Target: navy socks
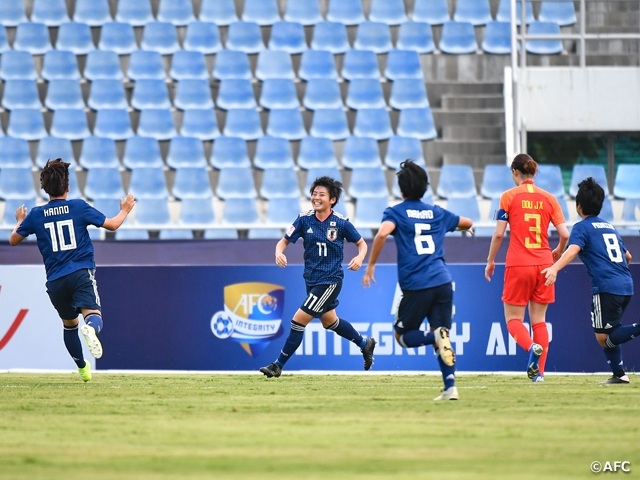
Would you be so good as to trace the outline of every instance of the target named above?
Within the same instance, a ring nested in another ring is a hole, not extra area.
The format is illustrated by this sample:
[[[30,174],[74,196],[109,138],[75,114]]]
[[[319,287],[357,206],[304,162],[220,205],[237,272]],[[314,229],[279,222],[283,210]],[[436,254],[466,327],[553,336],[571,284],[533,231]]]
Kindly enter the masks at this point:
[[[68,351],[72,358],[79,368],[84,368],[86,365],[83,355],[82,344],[78,334],[78,327],[77,325],[73,327],[64,326],[63,335],[65,345]]]
[[[627,342],[640,335],[640,324],[636,323],[637,324],[627,325],[621,326],[612,331],[608,336],[606,342],[608,347],[611,348],[616,345],[619,345]]]
[[[303,338],[305,326],[302,325],[294,321],[291,321],[291,329],[279,356],[275,363],[282,367],[283,367],[300,345]]]
[[[440,368],[444,384],[444,391],[455,385],[455,365],[451,366],[446,365],[441,358],[438,353],[437,358]]]
[[[96,334],[100,334],[101,331],[103,327],[103,321],[101,316],[97,314],[88,314],[84,319],[85,323],[90,326],[94,328]]]
[[[611,348],[603,348],[604,353],[608,363],[612,371],[616,376],[620,376],[624,375],[624,369],[621,350],[621,347],[618,345]]]
[[[333,324],[326,328],[333,331],[340,336],[349,340],[357,345],[362,349],[366,345],[366,341],[360,333],[347,321],[343,319],[338,318],[334,324]]]
[[[422,346],[426,345],[430,345],[435,343],[435,336],[433,332],[424,331],[418,330],[411,330],[404,333],[400,338],[399,342],[403,347],[408,348],[413,348]]]

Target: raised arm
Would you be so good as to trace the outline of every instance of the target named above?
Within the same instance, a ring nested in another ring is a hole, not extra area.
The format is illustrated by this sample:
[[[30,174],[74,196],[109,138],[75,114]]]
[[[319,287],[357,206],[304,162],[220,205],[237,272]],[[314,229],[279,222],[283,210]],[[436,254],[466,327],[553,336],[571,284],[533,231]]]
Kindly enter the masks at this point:
[[[120,200],[120,212],[114,217],[105,219],[105,221],[102,226],[104,228],[108,230],[113,231],[117,230],[122,224],[128,215],[131,211],[135,204],[135,200],[132,194],[128,194],[126,198]]]
[[[22,204],[16,211],[15,216],[17,223],[9,238],[9,242],[11,246],[15,246],[19,244],[25,237],[17,233],[17,230],[20,226],[27,214],[27,208]]]
[[[374,239],[368,265],[367,266],[362,281],[362,283],[365,288],[370,287],[371,282],[376,283],[374,276],[375,268],[376,263],[383,248],[387,238],[395,229],[395,223],[388,221],[383,221]]]

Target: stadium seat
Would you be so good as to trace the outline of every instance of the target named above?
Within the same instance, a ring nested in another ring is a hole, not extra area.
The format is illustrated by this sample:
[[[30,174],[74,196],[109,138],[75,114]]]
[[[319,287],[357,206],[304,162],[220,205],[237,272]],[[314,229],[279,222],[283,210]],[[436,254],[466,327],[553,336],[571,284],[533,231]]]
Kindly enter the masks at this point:
[[[291,224],[297,217],[300,213],[300,204],[298,198],[271,198],[268,203],[266,214],[266,223],[278,223]]]
[[[364,109],[360,109],[357,113],[353,134],[362,137],[371,137],[377,140],[385,140],[393,135],[389,115],[386,108],[382,108],[372,109],[366,108]]]
[[[129,115],[126,109],[105,109],[101,110],[98,110],[93,133],[96,136],[108,138],[114,140],[124,140],[133,136],[134,134],[131,128]]]
[[[345,53],[343,66],[341,74],[342,77],[347,80],[351,80],[360,78],[367,79],[380,79],[380,73],[377,61],[376,55],[373,51],[355,50],[350,50]]]
[[[372,229],[359,227],[359,225],[366,224],[380,224],[384,210],[389,206],[387,197],[373,197],[369,198],[364,198],[360,201],[356,201],[354,224],[358,225],[358,230],[364,238],[373,238]]]
[[[161,229],[159,232],[159,240],[192,240],[194,237],[192,230],[177,229]]]
[[[177,135],[172,114],[172,112],[168,109],[160,109],[155,108],[151,109],[146,109],[141,111],[137,134],[141,136],[147,136],[152,137],[158,140],[168,140]]]
[[[73,52],[56,50],[51,50],[44,55],[42,72],[41,73],[43,78],[48,81],[57,80],[62,80],[66,79],[76,81],[80,80],[80,73],[78,69],[76,56]]]
[[[613,193],[616,198],[627,199],[636,199],[640,198],[640,165],[634,164],[621,164],[618,165],[614,184]]]
[[[119,199],[125,197],[120,172],[118,167],[110,168],[92,168],[87,171],[87,179],[84,191],[86,197],[90,199]]]
[[[135,220],[135,224],[140,225],[171,225],[170,213],[167,200],[162,198],[140,198],[137,202]]]
[[[205,167],[178,167],[176,171],[175,179],[172,192],[175,197],[180,199],[191,198],[211,198],[213,196],[209,179],[209,174]]]
[[[157,18],[159,22],[166,22],[171,23],[176,26],[184,26],[195,20],[192,3],[191,0],[161,0],[160,3]]]
[[[392,108],[401,110],[407,108],[428,108],[429,104],[426,92],[425,82],[421,79],[396,79],[393,83],[389,104]]]
[[[423,22],[432,25],[440,25],[450,20],[450,17],[446,0],[416,0],[414,6],[412,20],[416,22]]]
[[[397,134],[400,136],[416,138],[420,140],[430,140],[438,137],[432,112],[430,108],[407,108],[401,110],[397,130]]]
[[[296,171],[292,168],[269,168],[264,171],[262,183],[260,190],[260,196],[265,199],[284,198],[292,198],[299,199],[300,193]]]
[[[204,56],[201,52],[181,51],[176,52],[173,56],[172,64],[170,72],[170,76],[176,80],[209,80],[209,73],[206,67]]]
[[[222,199],[256,199],[257,194],[254,183],[252,168],[232,167],[221,168],[216,189],[216,195]]]
[[[569,221],[570,217],[570,215],[566,199],[565,200],[564,196],[565,195],[556,197],[557,200],[561,208],[564,217],[566,221]]]
[[[604,189],[605,195],[609,195],[609,189],[605,170],[602,165],[576,164],[573,168],[570,186],[569,189],[569,193],[572,198],[575,198],[578,190],[578,184],[582,181],[589,177],[594,178],[599,185]]]
[[[177,39],[176,28],[171,23],[161,22],[151,22],[144,27],[144,31],[141,43],[141,49],[149,51],[155,51],[163,55],[170,55],[181,49]]]
[[[117,154],[115,141],[112,139],[93,136],[85,139],[82,145],[82,152],[79,159],[79,163],[84,169],[101,168],[118,168],[120,164]],[[45,139],[41,140],[41,144]]]
[[[575,24],[577,21],[574,5],[572,1],[560,2],[543,1],[541,2],[538,20],[544,22],[551,22],[556,23],[560,26],[566,26]]]
[[[162,168],[164,165],[160,152],[159,143],[156,139],[148,137],[136,136],[127,140],[123,159],[123,165],[127,168],[131,169],[142,168]]]
[[[77,109],[65,109],[59,109],[54,112],[53,119],[50,131],[51,135],[57,137],[72,140],[80,140],[91,136],[88,126],[86,115],[83,108]]]
[[[397,170],[400,168],[400,163],[408,159],[412,160],[416,163],[424,168],[425,166],[423,155],[422,147],[419,139],[410,137],[396,136],[392,136],[389,141],[384,162],[387,167]]]
[[[77,80],[51,80],[48,85],[47,94],[45,100],[45,106],[51,110],[66,109],[84,109],[85,105],[82,96],[80,86]]]
[[[221,80],[237,79],[250,80],[252,76],[249,66],[248,58],[246,53],[242,52],[227,50],[221,50],[216,56],[216,60],[213,71],[213,75],[216,79]]]
[[[109,8],[108,0],[76,0],[75,5],[75,10],[73,18],[74,22],[80,22],[88,24],[90,26],[101,26],[112,21]]]
[[[293,169],[294,163],[288,139],[266,136],[258,139],[254,161],[254,167],[261,169],[266,169],[275,168],[279,169],[288,168]],[[245,149],[244,155],[246,155],[246,147],[242,147]],[[239,154],[242,155],[242,150]]]
[[[5,27],[3,26],[1,27],[0,28],[0,54],[4,53],[10,50],[11,48],[9,45]]]
[[[4,90],[2,98],[2,104],[3,108],[10,111],[16,109],[25,108],[34,109],[41,108],[42,105],[39,98],[36,81],[30,80],[7,80],[4,85]]]
[[[283,51],[293,54],[301,53],[307,50],[307,46],[305,38],[304,27],[298,22],[278,21],[273,25],[268,46],[270,50]]]
[[[291,140],[299,140],[306,137],[307,133],[304,127],[301,113],[297,107],[292,109],[274,109],[270,110],[268,123],[266,133],[272,136],[284,138]]]
[[[598,216],[604,220],[611,223],[615,222],[612,204],[611,200],[605,196],[601,211]]]
[[[346,99],[346,104],[349,108],[357,110],[363,108],[385,108],[386,104],[384,98],[380,81],[377,79],[354,79],[349,84],[349,90]]]
[[[0,24],[6,27],[14,27],[21,23],[30,21],[26,16],[23,2],[15,0],[0,0]]]
[[[467,198],[477,195],[472,168],[468,165],[443,165],[441,171],[437,189],[437,196],[448,199],[456,197],[461,198]]]
[[[347,138],[350,134],[345,113],[340,107],[335,109],[316,109],[314,112],[310,133],[313,137],[325,137],[334,140],[341,140]]]
[[[384,173],[380,167],[365,167],[363,168],[354,168],[352,172],[350,184],[348,192],[350,196],[357,199],[375,197],[382,197],[386,199],[389,194]]]
[[[188,24],[183,45],[184,49],[188,51],[195,51],[204,54],[215,54],[222,50],[222,46],[218,27],[215,23],[199,21],[194,21]]]
[[[488,0],[458,0],[456,4],[456,9],[454,15],[454,20],[460,22],[468,22],[475,26],[485,25],[492,20],[489,2]]]
[[[275,240],[283,238],[283,230],[278,228],[251,228],[248,230],[247,237],[249,239],[271,239]]]
[[[322,21],[315,25],[311,44],[311,48],[315,50],[328,51],[334,54],[342,54],[351,49],[348,41],[347,32],[345,25],[339,22]]]
[[[30,155],[28,142],[25,140],[8,137],[0,137],[0,169],[7,168],[29,168],[33,166]]]
[[[93,207],[102,213],[109,218],[116,216],[120,212],[120,208],[119,199],[111,198],[101,198],[93,201]]]
[[[200,21],[214,23],[219,26],[225,26],[238,21],[239,19],[236,12],[235,5],[233,0],[202,0],[199,18]]]
[[[242,16],[242,20],[246,22],[254,22],[260,25],[272,25],[280,20],[277,3],[276,0],[245,0],[244,9]]]
[[[370,168],[375,167],[379,168],[382,166],[377,142],[374,138],[352,136],[347,138],[344,147],[344,151],[342,159],[342,166],[349,169],[360,168]]]
[[[38,55],[43,54],[52,49],[48,29],[46,25],[42,23],[28,22],[26,23],[22,23],[17,26],[13,48],[16,50],[28,52],[33,55]]]
[[[515,185],[510,167],[503,164],[491,164],[485,166],[481,188],[480,192],[483,197],[492,199],[498,198],[507,190],[515,187]]]
[[[268,79],[263,82],[262,86],[262,90],[260,98],[260,105],[266,109],[284,109],[299,108],[300,104],[297,97],[295,84],[291,80],[279,79]]]
[[[149,240],[150,236],[148,230],[128,230],[120,228],[115,233],[115,241],[142,241]],[[134,225],[133,221],[125,222],[125,225],[129,224]]]
[[[219,229],[208,229],[204,231],[204,238],[210,240],[233,240],[238,239],[238,230],[231,228],[221,228]]]
[[[167,165],[171,168],[203,168],[207,166],[207,162],[202,141],[199,138],[178,136],[171,140],[167,160]]]
[[[242,51],[248,54],[256,54],[266,49],[262,37],[260,27],[257,23],[243,21],[233,23],[229,27],[228,36],[226,42],[226,48],[230,50]]]
[[[482,50],[487,53],[496,54],[507,54],[511,53],[511,26],[510,22],[490,21],[485,28],[485,34],[482,43]]]
[[[639,200],[636,198],[628,198],[624,200],[622,214],[622,221],[635,222],[637,221],[636,212],[638,206],[640,206]],[[637,231],[636,233],[633,235],[637,235]]]
[[[133,26],[143,26],[155,20],[152,14],[150,0],[128,0],[126,1],[118,2],[118,7],[116,15],[116,21],[118,22],[127,23]]]
[[[339,109],[343,107],[339,84],[334,79],[312,79],[307,82],[305,95],[303,100],[303,104],[307,109],[312,110],[320,109],[324,108]]]
[[[225,110],[234,109],[256,109],[256,102],[252,83],[248,80],[224,80],[220,82],[217,100],[217,107]]]
[[[386,23],[388,25],[397,25],[407,21],[407,17],[403,0],[372,0],[371,6],[371,10],[369,14],[369,21]]]
[[[79,188],[79,185],[75,168],[69,168],[69,188],[68,199],[78,199],[82,198],[82,194]],[[41,194],[47,196],[43,189]]]
[[[131,181],[129,187],[129,192],[137,199],[167,199],[169,194],[167,188],[164,173],[162,167],[151,168],[144,167],[133,169],[131,173]]]
[[[311,186],[315,180],[315,179],[323,176],[327,176],[335,180],[342,182],[342,177],[340,171],[337,167],[322,167],[320,168],[312,168],[307,171],[307,176],[305,182],[304,193],[307,199],[311,198],[310,191]],[[337,208],[333,208],[337,211],[341,211]],[[344,202],[339,202],[339,204],[342,203],[344,207]]]
[[[45,130],[43,118],[40,109],[16,109],[11,112],[7,133],[10,136],[26,140],[38,140],[47,136],[47,131]]]
[[[183,136],[195,137],[201,140],[212,140],[218,137],[220,134],[218,127],[215,111],[212,109],[191,109],[184,111],[180,133]]]
[[[131,54],[130,59],[129,66],[127,70],[127,77],[133,81],[144,80],[165,80],[166,76],[164,69],[162,57],[160,53],[153,51],[136,50]],[[118,70],[120,68],[118,63]]]
[[[336,70],[333,56],[331,52],[319,50],[308,50],[302,54],[300,68],[298,74],[301,79],[308,81],[319,79],[337,80],[338,76]]]
[[[231,225],[243,223],[246,224],[259,224],[259,217],[256,202],[253,198],[230,198],[225,201],[222,223]]]
[[[258,112],[252,108],[247,109],[234,109],[228,110],[225,124],[223,132],[225,136],[238,137],[242,138],[245,140],[255,140],[264,135],[263,133]]]
[[[418,53],[414,51],[400,50],[393,50],[388,53],[387,63],[384,72],[384,76],[391,81],[402,78],[412,78],[423,79],[423,74]]]
[[[84,55],[96,49],[93,42],[89,25],[84,23],[72,22],[62,24],[59,28],[56,44],[56,49],[66,51],[70,51],[77,55]]]
[[[15,226],[16,222],[15,217],[15,213],[18,208],[23,205],[27,208],[27,211],[31,211],[36,205],[35,199],[16,199],[12,200],[5,200],[5,205],[4,214],[2,220],[2,225],[8,225]],[[12,232],[11,230],[0,230],[0,242],[8,242],[9,239]],[[29,239],[34,238],[31,235]]]
[[[294,80],[295,77],[291,62],[291,58],[289,53],[281,51],[264,51],[259,54],[256,70],[256,77],[261,80],[274,79],[285,79]]]
[[[308,137],[301,140],[300,149],[297,161],[299,167],[306,170],[314,168],[327,167],[338,167],[338,162],[336,157],[331,139],[316,137]]]
[[[360,50],[370,50],[377,54],[386,53],[390,51],[393,47],[391,43],[390,30],[388,25],[384,23],[365,21],[358,26],[358,31],[354,43],[354,48]]]
[[[471,196],[469,197],[452,197],[448,199],[446,209],[454,214],[471,219],[475,224],[482,221],[478,202],[475,196]]]
[[[70,21],[67,11],[65,0],[34,0],[33,4],[33,8],[30,21],[41,23],[51,27],[58,26]]]
[[[119,62],[119,58],[116,52],[96,50],[91,52],[87,55],[84,73],[85,78],[92,81],[100,79],[109,80],[123,80],[123,74]]]
[[[564,188],[562,174],[560,167],[557,165],[538,165],[538,173],[534,179],[535,185],[545,190],[555,196],[560,197],[564,195]]]
[[[444,53],[453,54],[469,54],[476,53],[478,46],[473,25],[469,22],[464,22],[450,21],[444,23],[442,34],[439,45],[439,49]]]
[[[511,0],[500,0],[496,17],[496,20],[503,22],[511,22]],[[525,20],[526,24],[529,24],[535,20],[533,13],[532,3],[530,1],[526,1],[525,16]],[[516,4],[516,23],[519,27],[521,23],[522,3],[519,0]]]
[[[284,20],[291,22],[297,22],[303,25],[315,25],[323,20],[320,10],[318,0],[296,0],[298,1],[288,2],[284,16]]]
[[[229,137],[223,136],[216,139],[213,146],[213,150],[210,161],[212,167],[219,169],[227,167],[240,167],[244,168],[251,167],[251,163],[248,156],[246,143],[244,139],[236,137]],[[257,149],[259,150],[260,146],[260,138]]]
[[[214,107],[213,101],[211,97],[211,91],[209,83],[207,80],[183,80],[178,83],[174,100],[175,107],[182,110],[193,109],[213,109]]]
[[[119,22],[108,22],[101,27],[101,31],[100,40],[98,46],[100,50],[112,51],[120,55],[127,55],[138,49],[135,39],[132,25],[128,23],[123,23]]]
[[[0,198],[7,200],[34,200],[37,196],[31,171],[31,167],[21,168],[13,168],[5,167],[0,170]]]
[[[73,153],[71,140],[49,136],[40,140],[38,146],[38,151],[35,162],[39,168],[43,168],[48,159],[62,158],[66,162],[70,163],[72,168],[76,166],[76,162]]]
[[[348,25],[357,25],[365,21],[362,7],[361,0],[343,0],[339,1],[334,1],[330,2],[326,20],[333,22],[339,22]]]
[[[91,89],[88,100],[88,106],[94,110],[109,109],[127,109],[128,106],[125,95],[125,90],[121,80],[113,79],[98,79],[91,82]]]
[[[37,80],[38,76],[37,76],[31,54],[24,52],[11,50],[2,54],[0,58],[0,76],[4,81],[11,80],[17,80],[21,79],[28,80]]]
[[[431,26],[430,24],[419,22],[405,22],[400,27],[396,47],[400,50],[408,50],[417,52],[419,54],[431,53],[435,50],[435,46]]]
[[[526,49],[528,53],[543,55],[562,54],[563,46],[561,40],[526,40]],[[532,35],[560,35],[560,28],[557,23],[534,21],[530,23],[527,34]]]
[[[211,224],[215,222],[215,216],[212,203],[211,198],[185,198],[181,200],[179,223],[180,224],[184,225]]]
[[[136,81],[131,99],[131,106],[137,110],[152,109],[170,109],[171,105],[168,94],[167,86],[164,80],[149,80],[143,79]]]

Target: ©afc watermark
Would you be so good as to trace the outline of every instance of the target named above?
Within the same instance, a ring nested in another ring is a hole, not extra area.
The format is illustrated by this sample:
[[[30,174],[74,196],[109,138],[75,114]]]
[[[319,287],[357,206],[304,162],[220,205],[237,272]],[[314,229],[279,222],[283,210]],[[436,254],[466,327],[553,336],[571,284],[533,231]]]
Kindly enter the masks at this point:
[[[603,462],[595,461],[591,463],[590,469],[594,473],[616,472],[631,473],[631,462],[627,461],[607,461]]]

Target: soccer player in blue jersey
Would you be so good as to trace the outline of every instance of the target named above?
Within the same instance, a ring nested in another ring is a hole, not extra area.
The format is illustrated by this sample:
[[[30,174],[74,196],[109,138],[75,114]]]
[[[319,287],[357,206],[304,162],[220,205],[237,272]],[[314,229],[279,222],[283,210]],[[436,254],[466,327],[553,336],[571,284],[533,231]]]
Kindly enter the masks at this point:
[[[291,322],[291,330],[277,360],[267,366],[260,368],[260,372],[269,377],[279,377],[284,366],[302,342],[305,327],[315,318],[319,318],[324,327],[349,340],[359,346],[364,358],[364,369],[369,370],[374,362],[373,354],[376,344],[375,339],[362,337],[349,322],[337,316],[336,309],[344,275],[342,267],[344,239],[358,246],[358,255],[349,262],[347,269],[357,271],[361,267],[367,252],[366,242],[348,219],[332,210],[342,194],[342,183],[326,176],[316,179],[310,187],[312,210],[300,214],[277,245],[275,252],[275,263],[282,268],[287,267],[287,259],[284,253],[287,246],[302,237],[304,248],[304,277],[306,285],[307,297],[295,314]]]
[[[110,219],[81,199],[66,200],[69,190],[69,164],[59,158],[47,162],[40,175],[41,187],[50,197],[50,201],[45,205],[33,208],[30,212],[22,205],[16,211],[17,224],[8,241],[14,247],[31,234],[35,234],[38,247],[43,257],[47,279],[47,292],[53,305],[63,322],[65,346],[76,364],[84,382],[91,380],[90,364],[83,358],[82,347],[78,332],[78,313],[82,314],[85,324],[80,329],[88,345],[90,353],[96,358],[101,358],[103,350],[98,337],[103,325],[100,302],[95,277],[94,247],[87,231],[88,224],[114,231],[119,228],[136,202],[131,194],[121,201],[119,214]]]
[[[605,357],[614,375],[602,384],[629,384],[629,379],[624,370],[620,345],[640,335],[640,322],[629,325],[621,325],[621,319],[633,295],[633,280],[628,266],[632,258],[615,228],[609,223],[598,217],[605,197],[604,189],[590,177],[579,183],[576,198],[576,209],[582,220],[573,226],[566,250],[556,263],[542,271],[546,278],[546,284],[551,285],[556,281],[558,272],[578,256],[586,266],[591,280],[592,303],[591,320],[596,339],[603,348]]]
[[[438,206],[425,204],[421,200],[428,188],[428,176],[425,170],[411,160],[403,162],[397,176],[403,202],[384,211],[381,225],[374,239],[370,258],[362,282],[365,288],[370,287],[371,282],[375,283],[375,266],[388,236],[393,235],[396,243],[398,280],[403,294],[394,323],[395,340],[404,348],[414,348],[426,345],[434,346],[444,383],[443,393],[433,400],[458,400],[458,392],[455,382],[455,353],[449,340],[449,330],[451,326],[453,294],[452,279],[445,262],[443,244],[445,233],[457,230],[471,230],[472,220],[452,213]],[[431,331],[423,331],[419,329],[426,316]]]

